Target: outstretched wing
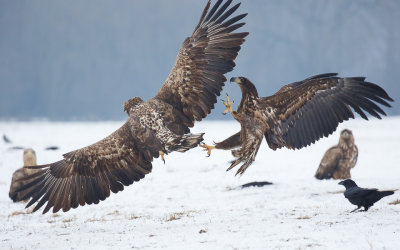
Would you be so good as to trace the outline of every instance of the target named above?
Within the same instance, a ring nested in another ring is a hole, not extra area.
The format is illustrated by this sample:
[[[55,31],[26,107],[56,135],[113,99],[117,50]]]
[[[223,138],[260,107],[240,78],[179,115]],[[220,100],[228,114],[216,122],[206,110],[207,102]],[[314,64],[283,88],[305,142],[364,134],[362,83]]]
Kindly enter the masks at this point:
[[[231,33],[245,24],[243,23],[236,23],[248,14],[243,14],[227,19],[238,9],[239,3],[228,9],[233,0],[229,0],[221,6],[223,1],[219,0],[209,11],[210,1],[208,3],[202,14],[199,22],[192,35],[185,40],[179,52],[174,66],[166,81],[160,90],[154,98],[161,100],[173,106],[182,118],[178,118],[185,126],[185,133],[189,132],[188,128],[193,126],[195,120],[199,121],[208,115],[216,102],[219,95],[226,80],[224,74],[233,70],[235,65],[234,61],[243,42],[248,34],[247,32],[239,33]]]
[[[112,134],[104,139],[87,147],[65,154],[63,160],[50,164],[32,167],[29,168],[39,169],[39,172],[28,177],[29,183],[25,185],[17,191],[22,192],[27,189],[32,190],[22,199],[32,198],[27,205],[27,208],[37,201],[39,201],[33,211],[37,210],[47,202],[46,206],[43,213],[47,213],[52,206],[54,213],[61,209],[65,212],[71,208],[75,208],[87,204],[96,204],[110,196],[110,190],[115,193],[121,191],[127,186],[141,179],[152,170],[152,166],[151,162],[154,157],[158,157],[158,151],[161,150],[161,146],[149,129],[142,127],[134,119],[129,119],[124,125]]]
[[[364,77],[353,77],[345,78],[335,77],[334,74],[323,74],[292,84],[284,91],[280,91],[271,97],[260,98],[258,108],[263,111],[268,128],[265,134],[266,139],[270,147],[275,150],[284,146],[293,149],[299,149],[311,144],[323,137],[333,133],[336,129],[339,123],[350,118],[355,118],[351,108],[355,110],[362,118],[368,119],[365,112],[380,119],[380,115],[387,115],[377,104],[381,104],[385,106],[390,107],[387,101],[393,101],[383,89],[377,85],[366,81]]]

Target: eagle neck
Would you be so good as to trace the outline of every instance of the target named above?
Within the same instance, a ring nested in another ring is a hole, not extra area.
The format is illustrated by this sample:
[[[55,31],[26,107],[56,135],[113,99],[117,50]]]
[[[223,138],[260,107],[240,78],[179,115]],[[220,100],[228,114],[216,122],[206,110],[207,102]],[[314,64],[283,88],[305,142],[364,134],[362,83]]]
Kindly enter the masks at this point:
[[[254,100],[258,99],[258,93],[256,87],[249,81],[247,81],[245,85],[240,85],[242,93],[242,97],[241,102],[239,105],[238,111],[240,112],[242,110],[246,110],[249,108],[254,106]]]

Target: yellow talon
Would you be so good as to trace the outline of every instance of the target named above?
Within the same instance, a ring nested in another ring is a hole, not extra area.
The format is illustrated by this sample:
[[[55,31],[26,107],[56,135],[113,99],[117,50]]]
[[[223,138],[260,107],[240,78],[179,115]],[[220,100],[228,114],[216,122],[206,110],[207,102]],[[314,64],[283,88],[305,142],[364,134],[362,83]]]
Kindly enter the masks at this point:
[[[161,159],[164,163],[165,165],[165,161],[164,156],[165,155],[163,151],[159,151],[159,155],[161,156]]]
[[[226,114],[230,112],[232,113],[233,112],[232,107],[232,103],[233,105],[234,101],[230,102],[229,97],[230,96],[226,95],[226,101],[227,99],[226,103],[223,99],[223,104],[224,104],[226,108],[224,112],[222,113],[225,114]]]
[[[208,157],[211,155],[211,150],[216,148],[214,147],[216,146],[210,146],[206,144],[200,144],[199,146],[205,149],[203,150],[206,151],[207,151]]]

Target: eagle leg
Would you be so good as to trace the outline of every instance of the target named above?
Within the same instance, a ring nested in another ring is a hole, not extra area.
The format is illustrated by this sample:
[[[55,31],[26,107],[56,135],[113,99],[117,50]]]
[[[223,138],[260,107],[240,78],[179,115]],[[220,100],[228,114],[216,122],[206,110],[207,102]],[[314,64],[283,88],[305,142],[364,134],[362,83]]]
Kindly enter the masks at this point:
[[[164,163],[165,165],[165,161],[164,156],[165,155],[163,151],[159,151],[159,155],[161,156],[161,159]]]
[[[231,112],[233,112],[232,107],[232,103],[233,105],[234,101],[230,102],[230,100],[228,94],[226,94],[226,103],[223,99],[222,101],[226,108],[224,112],[223,113],[224,115],[228,113],[229,112],[233,113]]]
[[[211,150],[215,149],[215,146],[211,146],[203,143],[202,142],[199,146],[205,149],[203,150],[206,151],[207,151],[207,156],[208,158],[211,154]]]

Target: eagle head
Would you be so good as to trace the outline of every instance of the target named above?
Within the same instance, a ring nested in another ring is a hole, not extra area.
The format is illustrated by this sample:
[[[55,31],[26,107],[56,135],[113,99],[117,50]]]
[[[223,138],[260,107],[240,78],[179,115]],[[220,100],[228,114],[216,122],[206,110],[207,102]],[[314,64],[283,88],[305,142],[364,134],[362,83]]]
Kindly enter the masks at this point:
[[[234,82],[238,84],[239,85],[245,84],[247,84],[245,83],[250,81],[245,77],[232,77],[230,80],[230,82]]]
[[[23,154],[23,158],[24,166],[33,166],[37,165],[36,160],[36,155],[35,151],[31,148],[28,148],[24,150]]]
[[[255,97],[258,97],[258,93],[256,88],[252,82],[248,79],[245,77],[232,77],[230,80],[230,82],[234,82],[238,84],[240,86],[243,95],[251,95]]]
[[[352,131],[347,129],[345,129],[341,131],[341,137],[342,137],[347,140],[351,138],[352,136]]]
[[[143,102],[143,100],[139,97],[135,97],[133,98],[132,98],[125,102],[123,106],[125,112],[129,115],[130,109],[135,106]]]

